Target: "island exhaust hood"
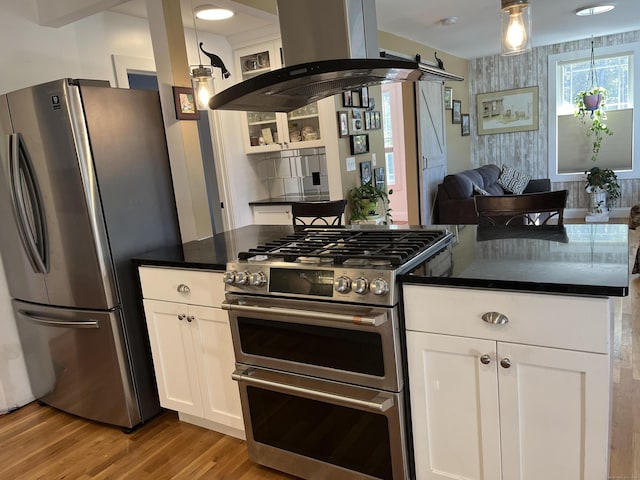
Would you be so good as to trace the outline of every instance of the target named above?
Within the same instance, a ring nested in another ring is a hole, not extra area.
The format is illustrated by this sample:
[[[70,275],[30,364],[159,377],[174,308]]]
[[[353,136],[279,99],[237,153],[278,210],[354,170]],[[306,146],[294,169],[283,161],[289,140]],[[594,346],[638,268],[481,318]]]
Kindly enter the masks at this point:
[[[278,0],[278,13],[285,67],[249,79],[226,89],[211,98],[208,105],[213,109],[267,112],[289,112],[320,99],[346,91],[394,81],[446,80],[463,81],[462,77],[422,62],[382,56],[379,52],[375,0]]]

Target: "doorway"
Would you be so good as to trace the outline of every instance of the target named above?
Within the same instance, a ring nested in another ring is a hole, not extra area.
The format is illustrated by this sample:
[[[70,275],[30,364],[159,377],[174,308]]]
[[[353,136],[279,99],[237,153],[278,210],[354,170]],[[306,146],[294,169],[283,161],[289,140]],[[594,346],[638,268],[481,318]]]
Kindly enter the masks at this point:
[[[400,83],[382,84],[382,106],[384,145],[385,156],[384,161],[387,188],[393,190],[393,194],[388,197],[394,224],[408,224],[408,201],[406,183],[406,165],[403,112],[402,105],[402,87]]]

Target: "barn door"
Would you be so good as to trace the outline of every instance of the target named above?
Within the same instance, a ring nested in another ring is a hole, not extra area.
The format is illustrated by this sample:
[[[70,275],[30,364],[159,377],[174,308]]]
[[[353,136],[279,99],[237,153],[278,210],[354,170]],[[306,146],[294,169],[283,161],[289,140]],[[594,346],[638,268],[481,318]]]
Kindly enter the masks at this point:
[[[444,88],[442,82],[428,81],[415,82],[417,91],[419,141],[420,201],[420,217],[422,226],[432,224],[433,209],[438,185],[442,182],[447,172],[447,157],[446,152],[444,106]]]

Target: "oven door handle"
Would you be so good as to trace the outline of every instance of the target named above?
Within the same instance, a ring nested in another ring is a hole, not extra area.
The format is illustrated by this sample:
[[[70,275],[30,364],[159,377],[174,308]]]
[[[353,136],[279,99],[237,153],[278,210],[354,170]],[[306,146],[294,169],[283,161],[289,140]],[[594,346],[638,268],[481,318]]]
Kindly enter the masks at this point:
[[[324,312],[301,310],[292,309],[277,307],[268,307],[244,305],[237,304],[237,301],[226,301],[222,303],[223,310],[251,313],[276,314],[287,316],[305,318],[310,318],[327,321],[331,321],[345,323],[350,323],[372,327],[377,327],[385,323],[388,319],[386,313],[373,316],[348,315]]]
[[[239,382],[244,382],[250,385],[261,387],[274,388],[285,393],[301,395],[314,400],[325,401],[329,401],[347,407],[374,412],[385,412],[395,405],[393,396],[387,396],[382,393],[372,400],[362,400],[335,394],[272,381],[251,376],[251,369],[239,368],[232,373],[232,379]]]

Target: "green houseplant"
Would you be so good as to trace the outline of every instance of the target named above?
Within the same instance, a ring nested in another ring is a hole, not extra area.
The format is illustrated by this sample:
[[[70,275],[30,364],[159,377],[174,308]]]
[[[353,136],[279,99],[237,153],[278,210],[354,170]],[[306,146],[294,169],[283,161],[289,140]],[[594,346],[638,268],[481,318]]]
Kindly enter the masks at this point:
[[[389,190],[388,192],[384,189],[376,187],[373,183],[366,183],[351,189],[348,193],[349,202],[351,211],[351,220],[365,220],[377,217],[380,215],[378,204],[382,200],[385,219],[385,223],[391,223],[391,210],[388,206],[389,195],[393,193],[393,190]]]

